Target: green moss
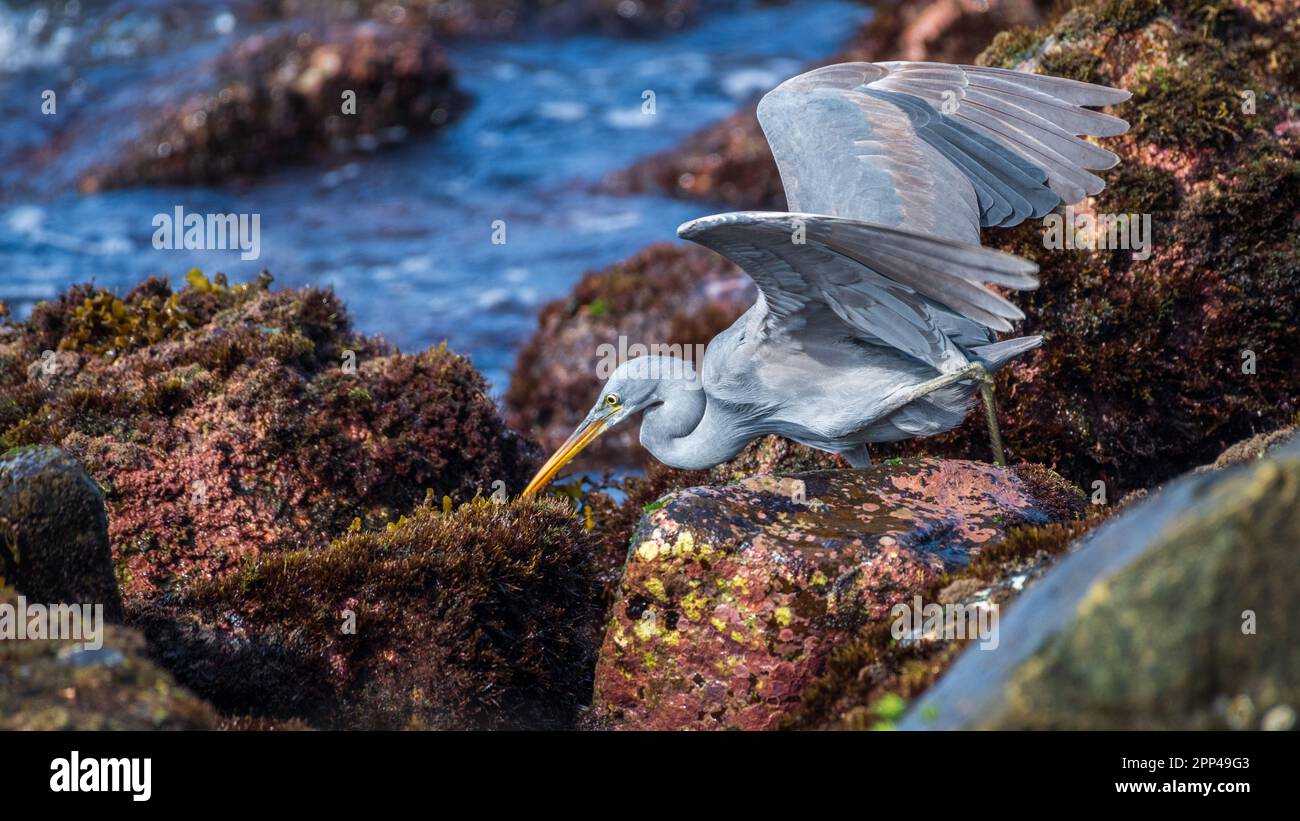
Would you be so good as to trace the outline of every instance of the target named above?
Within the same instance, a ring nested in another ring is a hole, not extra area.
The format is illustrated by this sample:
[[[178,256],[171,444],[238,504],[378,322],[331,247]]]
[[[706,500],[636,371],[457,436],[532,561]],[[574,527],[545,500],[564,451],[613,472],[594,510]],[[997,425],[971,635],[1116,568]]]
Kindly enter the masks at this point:
[[[197,268],[186,275],[186,288],[173,294],[165,283],[154,280],[135,290],[125,301],[106,291],[97,291],[86,294],[69,306],[58,348],[108,356],[114,356],[170,338],[205,324],[216,310],[226,307],[257,286],[246,283],[231,289],[221,273],[212,282]]]
[[[1098,212],[1115,213],[1144,213],[1167,212],[1176,210],[1180,202],[1180,196],[1177,178],[1170,172],[1157,166],[1130,162],[1121,164],[1106,173],[1106,187],[1096,198]]]
[[[1045,50],[1039,62],[1038,73],[1072,79],[1095,84],[1109,84],[1111,79],[1104,74],[1102,57],[1086,47],[1060,46]]]
[[[976,65],[1011,69],[1033,56],[1044,40],[1041,31],[1022,26],[1000,32],[996,35],[992,42],[975,60]]]
[[[609,311],[609,304],[604,298],[597,298],[586,306],[586,311],[587,315],[594,319],[599,319],[605,317]]]
[[[258,561],[245,561],[233,575],[193,585],[185,597],[186,626],[204,636],[204,627],[239,612],[244,638],[223,648],[197,647],[168,633],[175,629],[166,619],[151,623],[151,636],[164,636],[168,667],[219,706],[232,712],[307,720],[317,726],[381,728],[562,728],[574,725],[578,708],[590,699],[602,604],[589,536],[568,505],[555,500],[494,502],[478,499],[445,514],[440,505],[421,506],[388,527],[368,532],[349,532],[326,549],[297,551]],[[214,680],[207,675],[211,664],[229,664],[239,672]],[[355,631],[344,628],[343,611],[355,617]]]
[[[1242,140],[1249,131],[1265,125],[1260,115],[1265,102],[1257,98],[1255,114],[1244,111],[1242,93],[1256,86],[1248,74],[1222,43],[1190,34],[1172,35],[1167,44],[1170,53],[1167,64],[1143,66],[1136,70],[1129,90],[1134,94],[1121,113],[1129,118],[1134,138],[1164,147],[1225,149]]]

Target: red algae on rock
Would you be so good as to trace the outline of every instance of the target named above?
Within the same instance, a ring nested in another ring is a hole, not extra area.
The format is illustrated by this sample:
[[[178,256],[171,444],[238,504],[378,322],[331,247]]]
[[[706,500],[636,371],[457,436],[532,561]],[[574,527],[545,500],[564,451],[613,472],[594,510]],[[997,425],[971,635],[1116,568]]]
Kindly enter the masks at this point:
[[[598,665],[591,721],[594,725],[644,729],[718,728],[773,729],[798,711],[803,690],[816,679],[831,652],[886,617],[892,607],[970,561],[1014,525],[1045,523],[1063,508],[1078,516],[1083,501],[1062,482],[1040,502],[1015,472],[971,462],[914,460],[857,471],[826,471],[745,479],[734,485],[698,487],[675,492],[649,510],[633,537]]]
[[[212,69],[218,87],[148,114],[143,135],[118,157],[84,176],[80,184],[84,191],[157,184],[212,184],[252,178],[289,164],[376,148],[411,133],[434,130],[448,122],[467,105],[467,98],[454,86],[452,70],[441,47],[428,33],[367,23],[339,24],[312,30],[296,27],[271,35],[259,34],[239,42],[220,57]]]
[[[184,592],[166,597],[140,615],[162,661],[186,684],[224,710],[268,720],[300,720],[317,727],[382,729],[567,728],[589,698],[602,609],[591,538],[566,503],[551,500],[496,503],[481,499],[444,512],[442,504],[422,506],[383,529],[346,534],[327,548],[297,551],[249,563],[232,577],[197,583]]]
[[[440,346],[415,355],[398,353],[381,341],[352,334],[344,308],[329,290],[272,291],[266,284],[227,286],[195,274],[180,293],[153,279],[111,304],[103,292],[81,286],[35,309],[29,321],[9,325],[0,340],[0,445],[56,444],[78,458],[104,490],[109,513],[109,535],[128,610],[168,588],[229,572],[245,557],[300,548],[324,547],[356,518],[373,527],[395,518],[431,493],[460,500],[491,495],[499,481],[511,492],[523,486],[538,456],[533,448],[503,424],[480,376],[468,362]],[[163,320],[157,307],[174,299],[186,318]],[[81,307],[92,300],[109,308],[110,323]]]

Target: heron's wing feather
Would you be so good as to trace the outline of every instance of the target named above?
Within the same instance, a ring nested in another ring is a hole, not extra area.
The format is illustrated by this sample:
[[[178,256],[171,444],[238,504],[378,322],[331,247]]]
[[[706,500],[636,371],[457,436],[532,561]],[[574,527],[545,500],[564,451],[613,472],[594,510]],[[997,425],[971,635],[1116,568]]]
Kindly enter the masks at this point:
[[[797,344],[799,334],[812,322],[840,321],[847,333],[887,344],[944,371],[966,364],[948,335],[953,328],[975,324],[995,330],[1010,330],[1010,321],[1024,317],[1018,308],[983,285],[992,283],[1015,289],[1036,288],[1035,264],[1002,252],[936,238],[896,228],[823,215],[788,213],[737,212],[701,218],[682,225],[677,234],[717,251],[738,264],[756,281],[765,310],[749,341],[755,344],[771,341]]]
[[[868,91],[866,84],[886,73],[870,63],[826,67],[791,79],[764,96],[757,114],[778,165],[791,211],[846,217],[882,225],[906,226],[913,230],[968,242],[978,242],[981,203],[975,186],[953,158],[961,149],[928,128],[941,120],[918,98],[906,98],[912,104],[900,106],[897,99]]]
[[[1128,128],[1122,120],[1082,107],[1123,101],[1129,93],[1086,83],[1005,70],[941,64],[897,63],[846,63],[818,69],[790,79],[764,97],[757,113],[779,167],[791,210],[847,217],[970,243],[977,242],[979,226],[1011,225],[1044,215],[1062,201],[1074,202],[1101,189],[1103,182],[1088,171],[1113,167],[1116,155],[1083,140],[1078,135],[1110,136]]]
[[[1105,182],[1089,171],[1109,169],[1119,161],[1115,154],[1083,140],[1083,136],[1108,137],[1124,133],[1128,128],[1126,121],[1085,107],[1117,104],[1129,98],[1128,91],[1067,79],[1003,69],[918,62],[885,62],[876,65],[888,73],[874,82],[872,87],[917,96],[956,122],[996,142],[1047,173],[1050,188],[1067,204],[1102,191]]]

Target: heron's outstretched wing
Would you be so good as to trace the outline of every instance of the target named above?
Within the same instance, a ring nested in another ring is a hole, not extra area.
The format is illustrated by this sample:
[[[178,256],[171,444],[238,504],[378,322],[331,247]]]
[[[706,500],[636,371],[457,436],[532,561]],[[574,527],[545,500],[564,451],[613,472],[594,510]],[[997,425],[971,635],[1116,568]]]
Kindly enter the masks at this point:
[[[759,308],[746,332],[746,344],[798,344],[800,333],[812,323],[841,322],[847,335],[892,346],[945,372],[963,366],[967,361],[950,339],[953,319],[997,330],[1011,330],[1010,320],[1024,318],[1018,308],[983,285],[988,282],[1015,289],[1036,288],[1035,264],[1003,252],[941,239],[901,229],[830,216],[796,213],[736,212],[700,218],[679,226],[678,235],[713,249],[741,266],[755,281],[760,291]]]
[[[1061,202],[1072,203],[1101,190],[1105,183],[1090,171],[1113,167],[1117,156],[1082,139],[1079,135],[1112,136],[1127,130],[1125,121],[1085,108],[1122,102],[1129,92],[1070,80],[999,69],[931,63],[843,63],[811,71],[787,81],[763,97],[757,114],[776,158],[791,210],[852,218],[976,244],[981,226],[1007,226],[1045,214]]]

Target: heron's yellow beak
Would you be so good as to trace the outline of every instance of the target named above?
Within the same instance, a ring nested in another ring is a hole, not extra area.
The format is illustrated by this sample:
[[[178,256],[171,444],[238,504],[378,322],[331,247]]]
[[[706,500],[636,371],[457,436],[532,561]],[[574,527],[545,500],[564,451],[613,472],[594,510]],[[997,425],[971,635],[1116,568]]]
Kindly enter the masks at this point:
[[[608,419],[620,410],[622,406],[615,406],[598,418],[591,419],[579,427],[555,452],[540,469],[521,494],[521,498],[528,498],[545,486],[559,471],[608,428]]]

